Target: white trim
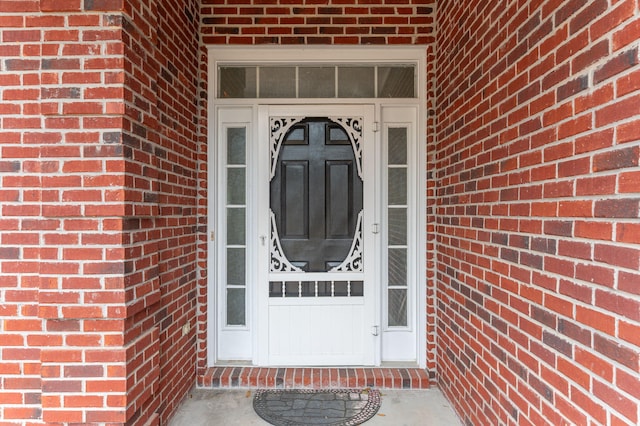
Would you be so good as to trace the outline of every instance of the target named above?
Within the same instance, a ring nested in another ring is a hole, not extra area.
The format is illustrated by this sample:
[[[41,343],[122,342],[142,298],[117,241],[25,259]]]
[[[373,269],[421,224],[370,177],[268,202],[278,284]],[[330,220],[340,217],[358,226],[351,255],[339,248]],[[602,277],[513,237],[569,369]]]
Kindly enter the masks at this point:
[[[296,47],[274,46],[209,46],[209,59],[210,65],[215,67],[220,62],[238,64],[259,63],[264,64],[301,63],[305,64],[338,62],[345,63],[373,62],[378,64],[391,63],[420,63],[426,55],[426,46],[360,46],[356,47],[338,46],[302,46]],[[209,68],[210,72],[216,68]]]
[[[215,74],[209,90],[210,96],[225,104],[246,104],[249,99],[237,98],[216,98],[218,87],[217,73],[218,65],[236,66],[293,65],[375,65],[416,64],[417,74],[415,82],[416,98],[412,98],[421,105],[426,105],[426,46],[405,46],[401,47],[391,46],[376,47],[372,46],[360,46],[356,47],[334,46],[329,47],[315,46],[296,47],[268,46],[255,47],[251,46],[236,47],[232,46],[209,46],[209,72]],[[252,98],[256,104],[298,104],[367,103],[407,103],[407,98],[360,98],[356,99],[338,98],[338,86],[336,83],[334,97],[328,98],[296,99],[284,98]],[[374,84],[377,89],[377,72]],[[256,87],[257,94],[261,88]],[[337,82],[337,73],[335,77]],[[412,100],[408,101],[413,104]]]
[[[218,268],[217,261],[217,243],[211,239],[211,235],[215,236],[216,226],[218,218],[217,211],[217,200],[215,196],[207,196],[207,277],[206,294],[207,300],[206,323],[206,330],[207,364],[212,367],[217,361],[217,314],[218,310],[217,303],[217,297],[210,297],[216,294],[217,282],[216,276]],[[209,96],[207,108],[208,130],[207,169],[207,184],[208,188],[217,188],[217,154],[214,148],[216,146],[217,120],[215,120],[215,107],[213,97]]]
[[[416,296],[414,319],[417,323],[417,349],[416,360],[419,367],[426,368],[427,361],[426,286],[427,282],[426,259],[427,239],[426,230],[426,122],[427,118],[426,63],[426,46],[398,46],[361,46],[355,47],[323,46],[286,47],[280,46],[209,46],[208,143],[208,186],[214,193],[217,183],[216,133],[218,128],[216,113],[218,106],[252,108],[253,140],[259,140],[260,134],[255,130],[266,124],[259,121],[259,105],[323,105],[374,104],[376,119],[380,119],[382,106],[405,106],[418,107],[417,127],[417,160],[415,173],[417,177],[416,224],[417,244],[415,276]],[[413,63],[417,64],[416,99],[340,99],[336,98],[316,99],[216,99],[214,95],[217,91],[217,63],[227,63],[244,64],[261,62],[270,64],[287,63],[383,63]],[[209,240],[207,257],[209,270],[207,288],[208,297],[207,320],[207,360],[210,366],[216,364],[217,330],[217,298],[212,296],[216,294],[216,274],[217,268],[215,243]],[[248,294],[247,317],[252,319],[248,326],[255,331],[260,319],[265,313],[260,311],[257,290]],[[246,179],[261,179],[266,171],[268,180],[268,164],[264,165],[258,150],[251,150],[247,161],[260,166],[252,169],[257,175]],[[256,248],[260,248],[257,228],[247,229],[247,256],[257,256]],[[207,203],[209,211],[208,232],[215,231],[217,218],[217,205],[215,197],[209,197]],[[257,350],[263,343],[256,332],[252,333],[253,363],[262,364]],[[261,197],[269,196],[252,191],[247,193],[247,203],[253,206],[259,205]],[[257,282],[259,271],[249,269],[247,273],[247,282]],[[381,132],[376,132],[376,148],[379,153]],[[381,188],[381,177],[376,173],[376,187]],[[378,296],[376,312],[383,312]],[[378,157],[375,167],[379,171],[381,165]],[[380,200],[375,199],[376,208],[381,205]],[[254,247],[253,253],[249,253],[250,247]],[[262,226],[259,222],[253,226]]]
[[[269,131],[268,106],[259,105],[257,109],[257,128],[263,130],[255,136],[259,144],[255,154],[263,160],[258,162],[256,170],[257,176],[256,182],[270,182],[271,161],[269,137]],[[254,365],[267,365],[267,351],[259,349],[268,347],[268,334],[259,328],[265,325],[256,320],[255,325],[253,359]],[[259,275],[268,273],[270,266],[270,243],[259,245],[256,251],[256,282],[261,283]],[[267,318],[269,313],[267,304],[263,302],[268,298],[268,286],[259,286],[253,297],[256,303],[257,318]],[[271,236],[269,231],[270,225],[270,217],[265,214],[257,216],[257,233],[269,240]],[[256,196],[255,201],[257,206],[269,206],[269,191],[260,191],[256,189]]]
[[[418,190],[419,186],[417,169],[421,167],[417,155],[418,148],[416,143],[418,131],[417,117],[419,107],[415,106],[382,106],[382,137],[383,147],[382,151],[383,167],[379,170],[384,182],[380,192],[383,198],[382,203],[382,211],[383,223],[388,219],[388,200],[389,196],[387,183],[389,169],[396,167],[388,164],[388,133],[390,129],[406,129],[407,135],[407,160],[406,165],[398,166],[407,170],[407,200],[405,206],[395,206],[400,209],[406,209],[407,217],[407,228],[408,232],[406,245],[407,251],[407,322],[406,326],[399,326],[389,327],[387,321],[382,323],[383,345],[383,362],[408,362],[419,363],[419,354],[418,335],[420,331],[419,314],[420,310],[418,300],[420,292],[419,271],[418,260],[420,256],[418,242],[418,225],[421,220],[418,212],[419,196]],[[382,256],[388,251],[388,228],[383,230]],[[383,279],[387,276],[389,263],[381,262]],[[383,314],[388,312],[388,297],[383,297]],[[386,294],[389,288],[384,285],[382,291]]]
[[[246,184],[253,179],[253,167],[255,156],[251,145],[254,140],[255,131],[253,123],[253,107],[214,107],[215,129],[210,136],[214,139],[209,150],[209,157],[215,159],[210,168],[209,179],[210,188],[218,188],[209,199],[210,219],[208,224],[210,231],[215,231],[215,241],[208,240],[209,249],[213,254],[209,256],[209,279],[208,294],[215,295],[214,307],[209,306],[209,312],[213,311],[215,327],[215,339],[206,345],[213,353],[208,356],[215,362],[220,358],[227,360],[251,360],[252,341],[251,337],[254,312],[251,286],[253,269],[248,267],[253,257],[251,236],[255,234],[251,218],[256,214],[251,199],[251,191],[245,190],[245,224],[246,228],[245,243],[245,325],[239,326],[227,326],[225,317],[226,295],[226,277],[225,273],[226,261],[226,230],[225,215],[218,213],[227,206],[226,197],[226,144],[227,130],[231,128],[246,128],[245,162]],[[223,352],[222,347],[234,349]]]

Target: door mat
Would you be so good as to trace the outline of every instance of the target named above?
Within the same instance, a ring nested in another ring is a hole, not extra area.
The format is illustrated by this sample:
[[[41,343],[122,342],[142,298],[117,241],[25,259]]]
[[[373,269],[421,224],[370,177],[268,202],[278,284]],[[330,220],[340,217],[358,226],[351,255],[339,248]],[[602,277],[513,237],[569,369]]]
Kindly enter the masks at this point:
[[[373,417],[380,407],[381,401],[380,392],[375,389],[332,389],[328,390],[316,389],[281,389],[257,390],[254,397],[253,406],[256,413],[263,419],[269,423],[276,426],[325,425],[338,426],[347,426],[360,425]]]

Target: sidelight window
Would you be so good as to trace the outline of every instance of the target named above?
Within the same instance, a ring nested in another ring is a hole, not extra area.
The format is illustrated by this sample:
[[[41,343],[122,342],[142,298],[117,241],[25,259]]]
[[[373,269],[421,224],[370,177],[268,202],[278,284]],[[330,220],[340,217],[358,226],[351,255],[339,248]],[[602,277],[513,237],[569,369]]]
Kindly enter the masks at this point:
[[[225,168],[226,180],[226,245],[225,249],[226,263],[226,326],[245,326],[246,320],[246,223],[246,127],[231,127],[226,129],[226,164]]]
[[[407,278],[408,228],[408,145],[407,128],[401,127],[389,127],[387,137],[388,142],[387,155],[387,207],[388,229],[387,249],[388,261],[387,281],[388,303],[388,327],[407,327],[408,277]]]

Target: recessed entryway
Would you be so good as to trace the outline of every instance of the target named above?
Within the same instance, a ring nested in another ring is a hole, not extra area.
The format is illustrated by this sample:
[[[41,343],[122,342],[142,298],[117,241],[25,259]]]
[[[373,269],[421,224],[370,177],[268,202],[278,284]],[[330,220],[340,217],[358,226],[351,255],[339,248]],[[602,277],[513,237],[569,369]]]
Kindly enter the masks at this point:
[[[209,365],[242,364],[266,366],[376,366],[389,362],[425,367],[424,281],[425,231],[420,217],[424,217],[424,127],[422,77],[424,70],[424,51],[420,49],[388,50],[344,50],[302,49],[211,50],[210,55],[213,74],[210,114],[209,187],[209,301]]]

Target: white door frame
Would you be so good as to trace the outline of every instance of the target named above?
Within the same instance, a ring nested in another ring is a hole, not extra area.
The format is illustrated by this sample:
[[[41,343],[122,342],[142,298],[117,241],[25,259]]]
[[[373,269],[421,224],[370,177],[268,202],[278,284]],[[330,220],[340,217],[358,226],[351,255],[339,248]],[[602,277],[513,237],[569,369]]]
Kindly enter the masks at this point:
[[[418,367],[426,368],[427,349],[426,344],[426,182],[426,48],[421,46],[403,47],[368,47],[346,48],[333,46],[293,48],[283,47],[226,47],[212,46],[209,50],[210,89],[208,107],[209,136],[208,165],[208,186],[210,194],[214,194],[219,183],[218,155],[217,151],[220,121],[218,115],[221,109],[235,108],[244,109],[251,117],[251,140],[255,141],[258,137],[258,105],[307,105],[314,103],[341,105],[355,102],[345,99],[325,99],[319,100],[297,99],[216,99],[217,75],[215,71],[220,63],[227,64],[297,62],[322,63],[343,62],[348,59],[350,63],[366,62],[371,63],[387,62],[392,63],[412,62],[418,64],[417,92],[418,96],[415,100],[399,99],[365,99],[356,103],[374,104],[376,119],[384,121],[385,111],[401,110],[405,107],[415,108],[417,112],[415,133],[416,139],[415,155],[416,201],[412,211],[416,215],[415,232],[416,236],[414,248],[415,263],[412,267],[414,278],[413,302],[410,311],[413,318],[416,351],[414,359]],[[207,357],[209,366],[218,365],[227,361],[219,358],[217,349],[220,337],[220,313],[217,304],[219,296],[219,270],[225,266],[219,264],[216,241],[209,239],[207,257],[208,269],[207,340]],[[236,358],[251,364],[259,364],[258,348],[260,343],[258,329],[260,325],[258,292],[248,288],[247,301],[247,327],[250,337],[251,352]],[[218,197],[210,196],[206,202],[209,210],[208,235],[216,232],[219,225],[217,212],[219,208]],[[253,250],[258,250],[258,234],[254,232]],[[383,307],[379,296],[376,311],[381,316]],[[380,130],[374,134],[376,143],[380,143],[382,136]],[[258,194],[248,192],[248,197],[256,203]],[[257,161],[257,155],[254,151],[248,161]],[[377,350],[376,364],[380,363],[381,350]],[[376,163],[376,170],[380,170],[381,165]],[[257,279],[255,273],[250,279]]]

